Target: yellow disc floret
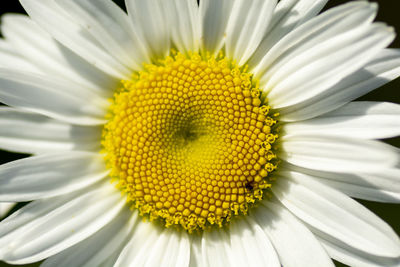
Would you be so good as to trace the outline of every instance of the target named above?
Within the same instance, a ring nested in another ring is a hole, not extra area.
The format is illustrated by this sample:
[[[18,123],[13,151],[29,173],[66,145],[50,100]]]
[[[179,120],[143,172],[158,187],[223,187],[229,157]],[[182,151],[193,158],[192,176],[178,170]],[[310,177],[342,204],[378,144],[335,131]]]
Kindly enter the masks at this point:
[[[152,220],[159,219],[167,226],[180,225],[190,232],[212,225],[221,226],[235,215],[246,214],[250,205],[263,197],[263,190],[271,186],[267,177],[276,167],[276,157],[272,146],[277,137],[273,129],[276,122],[269,114],[269,106],[260,101],[260,92],[250,74],[224,58],[202,57],[196,53],[186,56],[178,53],[168,57],[159,64],[146,65],[145,70],[135,75],[128,81],[122,81],[123,87],[115,94],[103,133],[103,146],[112,177],[117,181],[117,185],[126,195],[131,205]]]

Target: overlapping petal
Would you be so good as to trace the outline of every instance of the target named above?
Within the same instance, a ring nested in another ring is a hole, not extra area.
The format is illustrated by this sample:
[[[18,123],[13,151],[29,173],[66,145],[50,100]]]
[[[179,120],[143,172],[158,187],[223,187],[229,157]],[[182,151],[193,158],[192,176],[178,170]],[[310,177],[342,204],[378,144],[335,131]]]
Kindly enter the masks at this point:
[[[102,44],[92,36],[91,32],[84,28],[78,23],[53,0],[45,0],[41,1],[29,0],[20,0],[21,3],[26,11],[33,20],[54,38],[64,45],[89,62],[105,72],[119,79],[130,78],[131,70],[124,65],[108,52],[104,45]]]
[[[114,187],[107,183],[100,186],[94,186],[90,189],[49,199],[39,200],[32,202],[11,215],[0,223],[0,259],[14,264],[23,264],[42,260],[58,253],[80,242],[98,231],[116,217],[125,204],[125,200]]]
[[[107,264],[114,258],[113,253],[119,253],[129,240],[134,226],[138,221],[138,213],[133,214],[126,208],[121,211],[114,219],[96,233],[83,241],[47,259],[41,266],[46,267],[56,266],[60,267],[79,266],[84,266],[88,267],[93,266],[100,266],[103,264]],[[112,265],[103,265],[107,267]]]
[[[10,68],[21,71],[35,72],[45,75],[51,75],[60,79],[62,78],[77,83],[86,88],[96,91],[99,94],[110,98],[112,89],[118,85],[118,80],[97,68],[95,65],[91,64],[57,41],[49,34],[40,28],[33,20],[26,16],[14,14],[7,14],[2,17],[2,32],[5,36],[6,40],[6,44],[13,47],[13,51],[18,51],[18,55],[31,65],[40,70],[38,71],[32,71],[31,68],[24,67],[20,68]]]
[[[151,59],[162,58],[166,56],[169,51],[171,46],[170,35],[170,29],[168,23],[166,11],[161,0],[150,0],[146,1],[138,0],[126,0],[125,2],[128,13],[133,26],[133,31],[144,44],[146,49],[147,54]]]
[[[240,267],[246,265],[251,266],[276,267],[282,266],[276,252],[269,238],[263,230],[262,227],[251,218],[247,218],[246,220],[237,220],[230,225],[230,232],[231,250],[228,257],[232,259],[232,266]]]
[[[110,55],[112,55],[129,69],[140,70],[143,68],[142,63],[149,61],[143,41],[136,35],[131,24],[127,14],[114,3],[108,0],[76,0],[70,1],[60,0],[56,0],[60,7],[67,13],[73,17],[76,22],[84,28],[107,50]]]
[[[20,55],[10,43],[5,41],[6,40],[0,40],[0,68],[5,68],[9,69],[22,70],[29,72],[38,73],[40,73],[40,70],[35,66],[27,60]]]
[[[400,122],[398,119],[400,115],[400,105],[391,103],[377,102],[351,102],[339,109],[310,120],[290,123],[284,125],[286,136],[308,135],[329,136],[335,136],[351,138],[355,136],[362,139],[380,139],[394,137],[400,135]]]
[[[367,254],[371,256],[393,259],[400,257],[400,242],[394,231],[384,222],[375,215],[360,204],[340,192],[299,173],[292,172],[278,178],[277,182],[272,190],[277,197],[283,204],[287,208],[294,214],[307,224],[314,233],[342,248],[347,248]]]
[[[342,5],[327,11],[305,23],[281,38],[275,45],[271,47],[258,57],[261,61],[255,66],[253,70],[257,77],[266,76],[265,79],[271,75],[269,68],[273,67],[275,69],[284,64],[294,57],[306,52],[311,48],[338,35],[346,32],[363,25],[369,25],[376,15],[377,8],[376,5],[369,5],[364,2],[353,2]],[[311,5],[311,1],[304,1]]]
[[[114,266],[166,266],[170,267],[179,266],[188,266],[190,257],[190,243],[186,232],[175,232],[171,229],[162,229],[148,222],[146,223],[140,223],[136,225],[130,242],[124,248]]]
[[[101,133],[101,127],[97,126],[84,126],[74,125],[56,120],[50,118],[39,114],[12,108],[2,107],[0,110],[0,146],[2,149],[25,153],[41,154],[45,153],[54,152],[74,150],[89,151],[100,151]]]
[[[313,47],[313,49],[302,53],[297,56],[292,56],[288,62],[274,69],[269,69],[267,74],[261,79],[261,84],[263,84],[268,94],[270,104],[277,108],[281,108],[293,105],[315,96],[323,92],[344,78],[361,68],[368,62],[394,39],[394,33],[392,29],[380,24],[375,24],[369,27],[358,26],[349,32],[338,35],[327,41]]]
[[[163,1],[165,12],[170,29],[170,33],[173,44],[178,48],[178,50],[184,53],[194,52],[198,52],[200,47],[200,43],[201,29],[199,21],[200,19],[200,15],[198,5],[196,0],[177,0],[175,1]]]
[[[287,210],[277,203],[274,203],[270,201],[266,201],[255,211],[254,216],[261,227],[270,238],[278,254],[281,264],[288,267],[307,266],[311,267],[328,266],[334,266],[330,258],[324,250],[319,242],[313,234],[297,219]]]
[[[226,0],[217,1],[211,0],[200,1],[200,18],[201,28],[202,32],[201,37],[203,52],[207,52],[213,54],[217,54],[224,44],[226,38],[225,33],[228,21],[233,5],[234,1]]]
[[[202,236],[200,257],[202,257],[202,261],[203,265],[208,266],[228,266],[232,265],[233,258],[231,258],[230,251],[230,238],[228,234],[225,229],[220,229],[220,231],[212,231],[204,232]]]
[[[250,67],[253,68],[257,66],[272,47],[293,30],[318,14],[329,0],[282,0],[278,2],[273,14],[272,19],[266,32],[265,33],[262,41],[248,62]]]
[[[384,170],[388,168],[398,166],[400,159],[400,155],[395,148],[377,141],[353,139],[336,137],[303,135],[290,138],[282,138],[282,150],[279,155],[280,158],[296,166],[322,171],[341,172],[375,172]]]
[[[352,197],[357,198],[380,202],[399,203],[400,201],[400,169],[393,167],[388,167],[379,171],[366,172],[365,170],[350,173],[342,172],[339,169],[335,172],[320,171],[287,164],[281,167],[300,173],[313,179],[317,179],[318,181],[338,190]]]
[[[347,103],[391,81],[400,76],[400,50],[396,49],[384,49],[362,68],[354,73],[346,77],[320,94],[293,105],[280,109],[281,117],[279,118],[283,121],[295,121],[304,120],[317,117],[328,112],[338,109]]]
[[[101,155],[87,152],[73,151],[75,152],[61,152],[31,157],[11,162],[0,166],[0,201],[7,201],[22,202],[51,197],[66,194],[89,186],[101,180],[107,176],[108,172]]]
[[[269,25],[277,1],[273,0],[257,0],[253,1],[239,0],[234,2],[227,26],[225,35],[226,35],[225,47],[227,56],[232,59],[236,60],[238,65],[243,65],[253,53],[261,41]]]
[[[55,78],[51,78],[44,75],[37,75],[26,72],[0,69],[0,101],[10,106],[41,114],[66,122],[73,124],[90,125],[99,125],[105,122],[105,118],[107,103],[106,99],[98,95],[93,91],[87,89],[75,83]]]

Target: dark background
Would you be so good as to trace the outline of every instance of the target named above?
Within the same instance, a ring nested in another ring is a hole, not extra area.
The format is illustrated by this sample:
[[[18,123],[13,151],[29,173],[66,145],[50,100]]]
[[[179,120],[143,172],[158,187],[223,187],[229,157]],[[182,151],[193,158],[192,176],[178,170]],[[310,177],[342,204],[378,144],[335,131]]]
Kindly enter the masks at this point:
[[[396,232],[400,235],[400,204],[387,204],[364,201],[359,201],[364,205],[370,209],[393,227]],[[400,33],[400,20],[399,13],[400,1],[396,0],[375,0],[379,5],[379,12],[376,20],[384,22],[392,26]],[[358,100],[377,101],[387,101],[396,103],[400,103],[400,79],[398,79],[362,97]],[[0,8],[0,14],[12,12],[17,13],[25,13],[17,0],[9,0],[5,1],[1,1]],[[29,155],[17,154],[0,150],[0,164],[28,156]],[[330,0],[325,9],[344,3],[351,2],[347,0]],[[400,137],[385,140],[385,141],[395,146],[400,147]],[[400,48],[400,39],[398,36],[391,46],[392,47]],[[115,0],[115,2],[123,7],[123,0]],[[0,267],[12,266],[4,263],[0,261]],[[23,265],[26,266],[38,266],[38,264],[32,264],[30,265]],[[345,266],[344,264],[337,263],[337,266]],[[20,204],[14,210],[21,206]]]

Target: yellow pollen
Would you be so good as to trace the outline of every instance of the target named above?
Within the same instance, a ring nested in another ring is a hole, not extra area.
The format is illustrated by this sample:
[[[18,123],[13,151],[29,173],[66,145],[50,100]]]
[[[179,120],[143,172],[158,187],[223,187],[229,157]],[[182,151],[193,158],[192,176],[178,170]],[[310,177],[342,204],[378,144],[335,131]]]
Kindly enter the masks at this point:
[[[202,57],[195,53],[186,56],[176,53],[157,64],[146,65],[144,71],[133,75],[132,79],[122,81],[122,88],[115,93],[103,132],[103,144],[106,161],[111,171],[111,176],[117,183],[117,187],[127,195],[128,202],[144,216],[152,220],[160,220],[167,227],[179,225],[189,232],[206,228],[212,225],[222,226],[236,215],[247,214],[249,208],[254,202],[263,198],[265,189],[270,187],[268,176],[276,168],[277,160],[272,146],[278,136],[274,131],[275,120],[274,113],[269,117],[270,107],[261,100],[257,83],[252,80],[252,75],[225,58]]]

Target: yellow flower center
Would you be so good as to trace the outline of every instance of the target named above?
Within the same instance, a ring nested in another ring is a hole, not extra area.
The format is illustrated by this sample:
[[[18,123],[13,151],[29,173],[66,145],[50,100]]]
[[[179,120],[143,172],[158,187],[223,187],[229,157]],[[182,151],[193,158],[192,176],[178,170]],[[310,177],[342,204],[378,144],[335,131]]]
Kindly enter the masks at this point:
[[[130,204],[152,220],[160,219],[166,227],[180,225],[190,232],[213,225],[221,226],[235,215],[246,214],[250,205],[263,198],[264,190],[271,186],[267,177],[276,167],[276,158],[272,145],[278,136],[273,131],[276,121],[269,114],[270,107],[260,100],[260,92],[251,75],[225,58],[203,57],[196,53],[186,56],[178,53],[168,57],[158,64],[145,65],[145,71],[135,74],[130,81],[122,81],[123,87],[115,93],[103,134],[103,144],[107,164],[111,170],[111,177],[117,181],[117,187],[125,193]]]

